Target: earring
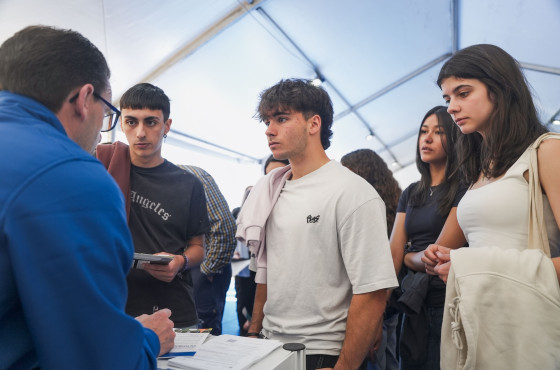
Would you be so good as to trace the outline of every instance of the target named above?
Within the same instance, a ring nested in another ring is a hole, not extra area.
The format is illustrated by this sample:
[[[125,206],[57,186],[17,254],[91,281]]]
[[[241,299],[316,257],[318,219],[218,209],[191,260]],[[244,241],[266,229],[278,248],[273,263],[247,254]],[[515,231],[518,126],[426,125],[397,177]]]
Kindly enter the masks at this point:
[[[167,138],[167,134],[164,134],[163,137],[164,139]]]

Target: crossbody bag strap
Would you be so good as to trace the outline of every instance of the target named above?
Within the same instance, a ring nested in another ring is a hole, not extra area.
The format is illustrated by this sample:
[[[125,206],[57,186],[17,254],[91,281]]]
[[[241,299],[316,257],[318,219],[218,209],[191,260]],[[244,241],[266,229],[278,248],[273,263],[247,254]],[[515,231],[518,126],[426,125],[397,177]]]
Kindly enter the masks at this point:
[[[539,178],[537,152],[538,148],[543,141],[550,138],[560,139],[560,134],[548,132],[540,136],[529,148],[529,166],[528,171],[529,181],[529,203],[530,201],[529,214],[528,249],[540,249],[550,258],[550,250],[543,209],[543,196]]]

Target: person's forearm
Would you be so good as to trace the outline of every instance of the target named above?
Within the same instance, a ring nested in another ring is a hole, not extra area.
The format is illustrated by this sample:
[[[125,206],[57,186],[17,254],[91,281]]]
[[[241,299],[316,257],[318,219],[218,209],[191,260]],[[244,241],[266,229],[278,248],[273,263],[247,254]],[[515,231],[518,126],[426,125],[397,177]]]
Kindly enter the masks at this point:
[[[345,338],[339,359],[334,368],[336,370],[357,369],[361,364],[365,358],[369,350],[373,345],[375,339],[375,335],[379,329],[378,326],[382,324],[382,316],[385,309],[386,297],[386,289],[382,289],[377,291],[364,294],[357,294],[353,295],[348,314]]]
[[[202,261],[204,257],[204,249],[202,248],[194,248],[190,247],[185,250],[184,255],[187,256],[189,263],[189,268],[195,267],[199,265]]]
[[[185,165],[178,166],[193,174],[201,181],[205,192],[208,217],[210,224],[210,229],[205,235],[205,250],[206,254],[200,262],[200,269],[203,274],[210,276],[220,272],[230,262],[237,243],[235,238],[236,228],[236,224],[226,200],[212,176],[201,168]]]
[[[212,275],[218,273],[226,266],[230,263],[235,249],[237,245],[234,235],[220,234],[222,235],[215,235],[210,239],[207,234],[206,243],[207,246],[206,251],[206,255],[204,260],[200,266],[203,273],[207,275]]]
[[[185,249],[184,254],[188,258],[189,268],[194,267],[200,265],[204,258],[204,235],[199,235],[189,239],[187,246]]]
[[[251,324],[248,330],[249,333],[259,333],[262,328],[262,323],[264,318],[264,314],[263,309],[267,299],[267,284],[256,284],[256,289],[252,315]]]
[[[210,231],[205,235],[206,241],[206,257],[200,266],[203,273],[209,275],[218,273],[230,262],[237,244],[235,236],[237,227],[235,221],[227,203],[214,180],[209,175],[204,177],[203,185],[208,188],[207,195],[208,216],[211,224]]]
[[[434,244],[437,244],[448,248],[455,249],[462,247],[467,243],[466,238],[462,230],[459,225],[457,217],[457,207],[452,207],[446,221],[437,239]]]
[[[413,252],[406,254],[404,257],[404,264],[409,268],[415,271],[420,272],[425,272],[425,266],[424,262],[422,262],[421,258],[423,254],[423,252]]]

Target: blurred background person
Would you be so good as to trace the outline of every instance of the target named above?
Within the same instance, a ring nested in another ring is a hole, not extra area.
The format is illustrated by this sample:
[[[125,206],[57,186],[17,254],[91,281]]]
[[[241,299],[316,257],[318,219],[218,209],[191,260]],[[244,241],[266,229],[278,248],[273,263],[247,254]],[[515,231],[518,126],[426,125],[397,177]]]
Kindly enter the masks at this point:
[[[265,162],[263,167],[264,171],[265,176],[266,175],[272,171],[274,169],[278,168],[283,167],[290,164],[288,160],[286,159],[277,159],[272,156],[274,155],[270,155]]]
[[[210,223],[210,229],[205,235],[204,243],[205,253],[203,261],[200,265],[191,267],[191,274],[193,282],[195,303],[199,321],[199,328],[211,328],[211,335],[222,335],[222,324],[227,292],[231,282],[232,274],[231,260],[237,244],[235,237],[236,224],[227,202],[214,179],[210,174],[201,168],[191,165],[177,165],[178,167],[191,173],[199,179],[203,186],[206,197],[207,210]]]
[[[398,202],[402,191],[399,185],[383,159],[371,149],[360,149],[347,154],[341,158],[341,164],[360,176],[370,183],[376,190],[385,204],[387,219],[387,235],[389,238],[395,219]],[[370,353],[369,360],[368,369],[398,369],[397,340],[397,329],[399,321],[399,313],[395,307],[389,301],[385,311],[383,326],[383,333],[381,341],[378,348]],[[401,267],[404,252],[402,246],[395,247],[395,251],[391,250],[397,276]]]

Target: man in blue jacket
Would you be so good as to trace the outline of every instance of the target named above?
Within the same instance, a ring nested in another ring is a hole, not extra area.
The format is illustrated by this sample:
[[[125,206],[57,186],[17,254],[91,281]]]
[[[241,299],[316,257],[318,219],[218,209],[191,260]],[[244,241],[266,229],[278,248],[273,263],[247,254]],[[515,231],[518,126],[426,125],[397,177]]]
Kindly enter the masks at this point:
[[[133,369],[156,368],[156,355],[170,351],[175,336],[168,309],[134,318],[123,313],[127,295],[126,275],[131,266],[133,249],[127,225],[122,194],[103,166],[89,153],[98,142],[103,122],[107,123],[105,130],[112,129],[118,120],[119,111],[111,105],[110,73],[105,59],[99,50],[83,36],[73,31],[33,25],[22,30],[0,45],[0,179],[0,369],[63,369]]]

